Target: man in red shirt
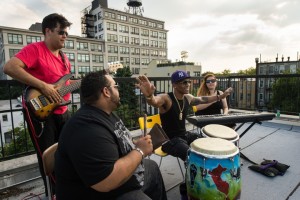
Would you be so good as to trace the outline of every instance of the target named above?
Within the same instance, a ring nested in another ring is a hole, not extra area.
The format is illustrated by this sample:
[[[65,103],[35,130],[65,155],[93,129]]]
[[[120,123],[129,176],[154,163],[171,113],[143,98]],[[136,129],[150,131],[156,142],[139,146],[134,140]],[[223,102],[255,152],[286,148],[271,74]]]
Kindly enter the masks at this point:
[[[70,74],[71,66],[69,61],[66,55],[62,53],[61,49],[64,47],[64,43],[68,35],[67,28],[71,26],[71,24],[64,16],[54,13],[44,17],[42,24],[42,31],[44,35],[44,41],[29,44],[22,49],[4,65],[4,73],[19,81],[40,91],[51,102],[58,103],[62,101],[62,98],[67,101],[70,97],[70,93],[62,97],[58,92],[55,83],[66,74]],[[31,138],[37,153],[40,171],[46,187],[45,177],[42,160],[42,154],[48,147],[57,142],[61,130],[64,124],[69,117],[67,106],[58,106],[54,111],[43,123],[33,117],[30,112],[26,112],[25,114],[29,129]],[[70,85],[70,80],[65,83]]]

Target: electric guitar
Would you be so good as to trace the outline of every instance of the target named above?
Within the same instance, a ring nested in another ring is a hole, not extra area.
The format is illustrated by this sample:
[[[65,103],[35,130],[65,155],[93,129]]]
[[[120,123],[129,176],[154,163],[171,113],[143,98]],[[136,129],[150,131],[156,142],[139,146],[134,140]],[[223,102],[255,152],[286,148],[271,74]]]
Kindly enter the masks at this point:
[[[29,86],[25,89],[25,93],[24,95],[27,106],[36,119],[40,121],[44,121],[46,120],[48,116],[52,114],[56,107],[66,105],[70,103],[72,101],[66,101],[62,98],[62,102],[58,103],[52,102],[43,94],[37,89]],[[65,85],[65,82],[71,78],[72,76],[71,74],[67,74],[61,78],[55,83],[53,85],[57,86],[57,90],[61,97],[62,97],[67,94],[68,93],[73,91],[79,88],[81,84],[81,80],[79,80],[69,85]]]

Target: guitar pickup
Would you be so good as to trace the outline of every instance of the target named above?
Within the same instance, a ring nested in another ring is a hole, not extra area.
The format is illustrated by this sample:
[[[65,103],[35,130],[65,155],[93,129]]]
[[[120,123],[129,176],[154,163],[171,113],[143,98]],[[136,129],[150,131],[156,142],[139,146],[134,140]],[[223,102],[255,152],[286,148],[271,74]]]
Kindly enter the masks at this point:
[[[41,107],[37,101],[36,98],[34,98],[30,100],[30,102],[32,106],[35,110],[37,110],[41,109]]]

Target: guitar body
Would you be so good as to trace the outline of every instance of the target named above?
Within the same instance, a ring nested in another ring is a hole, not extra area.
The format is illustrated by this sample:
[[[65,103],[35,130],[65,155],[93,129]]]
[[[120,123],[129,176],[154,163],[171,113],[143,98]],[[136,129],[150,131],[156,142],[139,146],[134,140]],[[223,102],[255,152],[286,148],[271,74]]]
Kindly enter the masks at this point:
[[[41,91],[35,88],[31,87],[27,87],[25,91],[25,99],[26,103],[29,108],[30,112],[33,114],[36,119],[40,121],[44,121],[46,120],[48,116],[50,116],[57,107],[69,104],[72,101],[66,101],[62,99],[63,101],[60,103],[55,103],[50,101],[45,95],[41,93]],[[66,86],[65,87],[65,82],[71,78],[73,76],[70,74],[64,76],[55,83],[53,84],[56,86],[59,93],[62,97],[69,92],[79,88],[81,82],[76,83],[72,85]],[[65,89],[66,89],[67,87],[67,91],[60,92]]]

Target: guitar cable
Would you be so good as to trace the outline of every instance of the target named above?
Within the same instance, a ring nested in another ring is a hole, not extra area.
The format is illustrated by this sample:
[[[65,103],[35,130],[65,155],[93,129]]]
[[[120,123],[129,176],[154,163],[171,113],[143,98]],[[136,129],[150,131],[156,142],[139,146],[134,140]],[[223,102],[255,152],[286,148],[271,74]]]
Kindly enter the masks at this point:
[[[41,122],[42,129],[41,133],[37,136],[35,130],[35,129],[32,122],[31,117],[29,113],[28,107],[27,107],[25,98],[23,97],[25,96],[23,93],[22,100],[22,105],[25,111],[25,113],[27,117],[27,122],[29,125],[30,130],[31,128],[31,133],[33,136],[35,145],[38,152],[37,152],[40,156],[42,160],[42,156],[44,154],[42,153],[37,141],[37,137],[38,138],[42,135],[44,127],[44,122]],[[51,179],[54,183],[54,184],[56,183],[55,178],[52,173],[51,175],[50,173],[50,177]],[[25,90],[26,91],[27,87]]]

